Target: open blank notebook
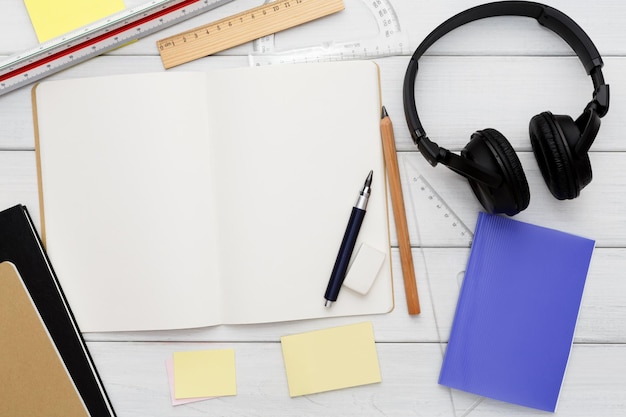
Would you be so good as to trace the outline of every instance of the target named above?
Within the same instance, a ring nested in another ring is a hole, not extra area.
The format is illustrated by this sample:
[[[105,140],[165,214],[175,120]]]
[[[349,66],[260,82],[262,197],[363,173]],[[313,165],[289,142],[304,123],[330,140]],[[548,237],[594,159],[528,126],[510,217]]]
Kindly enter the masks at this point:
[[[82,331],[150,330],[280,321],[333,316],[390,312],[393,306],[384,166],[379,127],[381,105],[378,67],[370,62],[345,62],[310,65],[244,68],[207,72],[139,74],[44,82],[33,89],[44,242]],[[325,309],[323,296],[350,213],[368,170],[375,171],[371,197],[357,246],[363,242],[388,254],[369,294],[362,295],[344,288],[332,308]]]

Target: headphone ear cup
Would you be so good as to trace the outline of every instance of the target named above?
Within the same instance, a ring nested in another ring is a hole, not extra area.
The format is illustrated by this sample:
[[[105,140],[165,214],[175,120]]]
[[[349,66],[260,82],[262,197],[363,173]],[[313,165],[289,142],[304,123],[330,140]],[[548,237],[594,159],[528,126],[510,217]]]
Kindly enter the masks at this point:
[[[474,192],[481,203],[486,210],[493,213],[504,213],[511,216],[527,208],[530,200],[530,194],[528,184],[521,164],[513,148],[509,142],[501,133],[494,129],[484,129],[473,134],[470,141],[461,153],[462,156],[499,175],[502,179],[502,183],[496,188],[485,185],[473,180],[469,181]]]
[[[529,132],[532,148],[540,170],[548,188],[555,198],[562,200],[576,198],[582,189],[591,181],[592,173],[589,158],[587,152],[579,157],[575,157],[573,149],[580,138],[580,131],[571,117],[558,115],[556,116],[549,112],[542,112],[531,119],[529,126]]]

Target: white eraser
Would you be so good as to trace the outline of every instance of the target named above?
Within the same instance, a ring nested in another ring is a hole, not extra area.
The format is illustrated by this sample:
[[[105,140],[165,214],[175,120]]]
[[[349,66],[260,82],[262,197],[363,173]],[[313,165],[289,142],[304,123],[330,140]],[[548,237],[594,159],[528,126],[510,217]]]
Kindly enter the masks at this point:
[[[344,286],[364,295],[368,293],[376,278],[385,259],[385,253],[364,243],[362,243],[346,275],[343,285]]]

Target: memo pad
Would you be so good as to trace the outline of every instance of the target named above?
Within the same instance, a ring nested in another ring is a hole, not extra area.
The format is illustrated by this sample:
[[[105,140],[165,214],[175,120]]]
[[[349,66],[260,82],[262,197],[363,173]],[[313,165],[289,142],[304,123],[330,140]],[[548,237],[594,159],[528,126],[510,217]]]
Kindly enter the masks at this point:
[[[440,384],[492,398],[547,411],[555,411],[560,390],[571,348],[582,295],[595,242],[592,240],[494,215],[480,213],[469,259],[439,380]]]
[[[367,322],[357,324],[338,327],[282,337],[281,341],[290,394],[291,397],[381,382],[381,377],[372,324]]]
[[[35,29],[39,42],[44,42],[51,39],[69,32],[108,16],[125,8],[123,0],[57,0],[53,1],[47,0],[24,0],[32,23]]]
[[[189,398],[177,399],[175,394],[176,389],[174,373],[174,363],[173,358],[168,358],[165,363],[166,370],[168,381],[170,389],[170,395],[173,407],[175,406],[212,399],[218,397],[203,397]]]
[[[174,353],[174,369],[175,395],[176,399],[236,395],[235,352],[231,349],[223,349],[221,350],[205,350]]]

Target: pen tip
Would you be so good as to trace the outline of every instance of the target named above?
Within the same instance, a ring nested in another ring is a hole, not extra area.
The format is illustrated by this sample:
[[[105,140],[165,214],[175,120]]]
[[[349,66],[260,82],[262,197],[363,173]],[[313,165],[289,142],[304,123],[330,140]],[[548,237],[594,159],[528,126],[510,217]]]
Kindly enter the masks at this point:
[[[382,106],[382,108],[381,119],[389,116],[388,115],[388,114],[386,110],[385,106]]]
[[[373,175],[373,170],[370,170],[370,171],[366,179],[365,184],[367,187],[371,186]]]

